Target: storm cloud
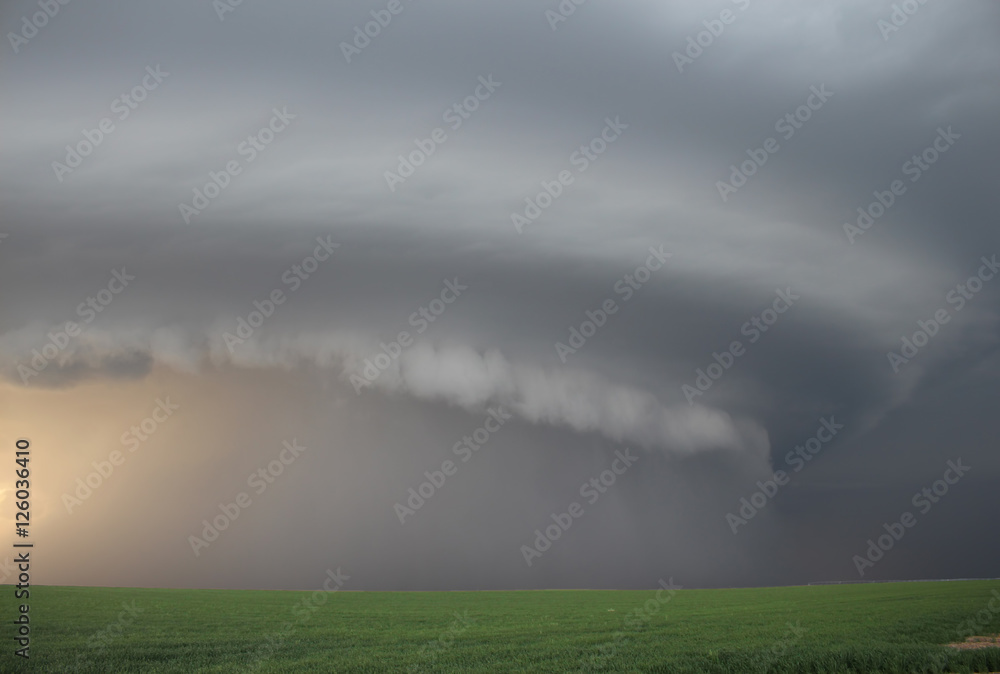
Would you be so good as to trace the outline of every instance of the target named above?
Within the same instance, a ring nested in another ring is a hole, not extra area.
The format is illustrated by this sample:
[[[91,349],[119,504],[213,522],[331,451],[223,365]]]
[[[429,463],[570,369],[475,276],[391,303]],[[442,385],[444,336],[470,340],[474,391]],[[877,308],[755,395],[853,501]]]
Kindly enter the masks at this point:
[[[456,2],[231,4],[215,3],[60,5],[53,15],[26,1],[4,5],[3,123],[0,366],[4,442],[30,438],[37,467],[38,540],[48,548],[46,582],[91,585],[310,588],[330,565],[352,574],[351,589],[478,589],[565,587],[650,587],[670,575],[685,587],[806,583],[815,581],[997,576],[998,549],[988,532],[997,507],[998,253],[995,152],[1000,140],[1000,8],[994,3],[796,3],[780,1],[465,4]],[[918,523],[862,576],[855,558],[908,510]],[[972,468],[925,512],[916,497],[958,459]],[[523,554],[575,502],[583,512],[538,558]],[[192,548],[243,491],[251,501],[206,548]],[[308,448],[292,463],[278,457],[293,439]]]

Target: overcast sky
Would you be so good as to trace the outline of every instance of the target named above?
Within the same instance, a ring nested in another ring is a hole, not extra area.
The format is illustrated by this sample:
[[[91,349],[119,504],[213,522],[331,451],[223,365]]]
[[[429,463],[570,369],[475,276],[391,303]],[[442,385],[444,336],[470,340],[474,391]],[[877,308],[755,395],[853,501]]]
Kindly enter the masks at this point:
[[[48,9],[22,0],[3,5],[0,269],[0,434],[12,457],[17,438],[31,441],[31,527],[40,582],[51,584],[305,589],[320,586],[329,567],[351,576],[344,589],[640,588],[669,577],[685,587],[795,584],[818,581],[999,576],[996,536],[1000,295],[996,152],[1000,146],[1000,5],[986,0],[918,3],[727,0],[712,2],[346,2],[75,2]],[[12,472],[0,489],[12,530],[15,495]]]

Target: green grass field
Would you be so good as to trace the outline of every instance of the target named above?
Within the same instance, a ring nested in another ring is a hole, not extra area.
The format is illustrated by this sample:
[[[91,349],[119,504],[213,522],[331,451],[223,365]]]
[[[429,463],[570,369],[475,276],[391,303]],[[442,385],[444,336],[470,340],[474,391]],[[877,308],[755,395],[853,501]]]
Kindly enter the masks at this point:
[[[559,591],[406,593],[239,591],[32,587],[31,592],[31,659],[14,658],[13,600],[4,602],[2,671],[50,672],[566,672],[570,671],[639,672],[1000,672],[1000,648],[958,652],[942,645],[961,640],[961,629],[980,635],[1000,633],[1000,612],[987,607],[1000,592],[1000,580],[751,589],[655,591]]]

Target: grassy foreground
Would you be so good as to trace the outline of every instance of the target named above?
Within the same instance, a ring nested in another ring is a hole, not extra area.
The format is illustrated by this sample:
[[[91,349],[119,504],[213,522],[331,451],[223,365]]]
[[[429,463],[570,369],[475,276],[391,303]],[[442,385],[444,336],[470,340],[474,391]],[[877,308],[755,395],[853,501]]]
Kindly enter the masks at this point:
[[[652,672],[985,672],[1000,671],[1000,648],[958,652],[941,645],[962,640],[961,629],[979,635],[1000,633],[1000,612],[987,607],[1000,592],[1000,580],[752,589],[656,591],[557,591],[402,593],[241,591],[32,587],[31,592],[31,659],[14,658],[13,599],[4,602],[0,671],[69,672],[563,672],[573,671]]]

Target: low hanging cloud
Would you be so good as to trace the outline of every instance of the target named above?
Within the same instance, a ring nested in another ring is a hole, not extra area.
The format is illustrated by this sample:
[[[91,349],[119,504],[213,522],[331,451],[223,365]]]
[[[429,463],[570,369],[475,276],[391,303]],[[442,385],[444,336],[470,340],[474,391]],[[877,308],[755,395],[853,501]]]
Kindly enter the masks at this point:
[[[0,338],[0,364],[7,379],[29,386],[64,387],[95,377],[143,377],[157,364],[192,375],[207,367],[278,368],[289,370],[303,366],[335,371],[359,395],[369,395],[368,389],[446,404],[476,413],[490,405],[501,405],[527,422],[571,429],[579,433],[596,432],[609,439],[684,455],[713,448],[745,452],[763,458],[768,455],[768,434],[753,421],[732,419],[727,413],[703,406],[665,407],[653,394],[635,387],[617,384],[585,370],[547,369],[510,362],[496,349],[481,353],[467,346],[417,344],[381,358],[389,364],[379,369],[371,359],[373,341],[349,333],[325,332],[247,340],[237,345],[227,341],[225,332],[216,331],[197,336],[179,329],[91,331],[70,339],[61,349],[29,347],[40,343],[52,344],[52,330],[43,331],[36,328],[7,333]]]

